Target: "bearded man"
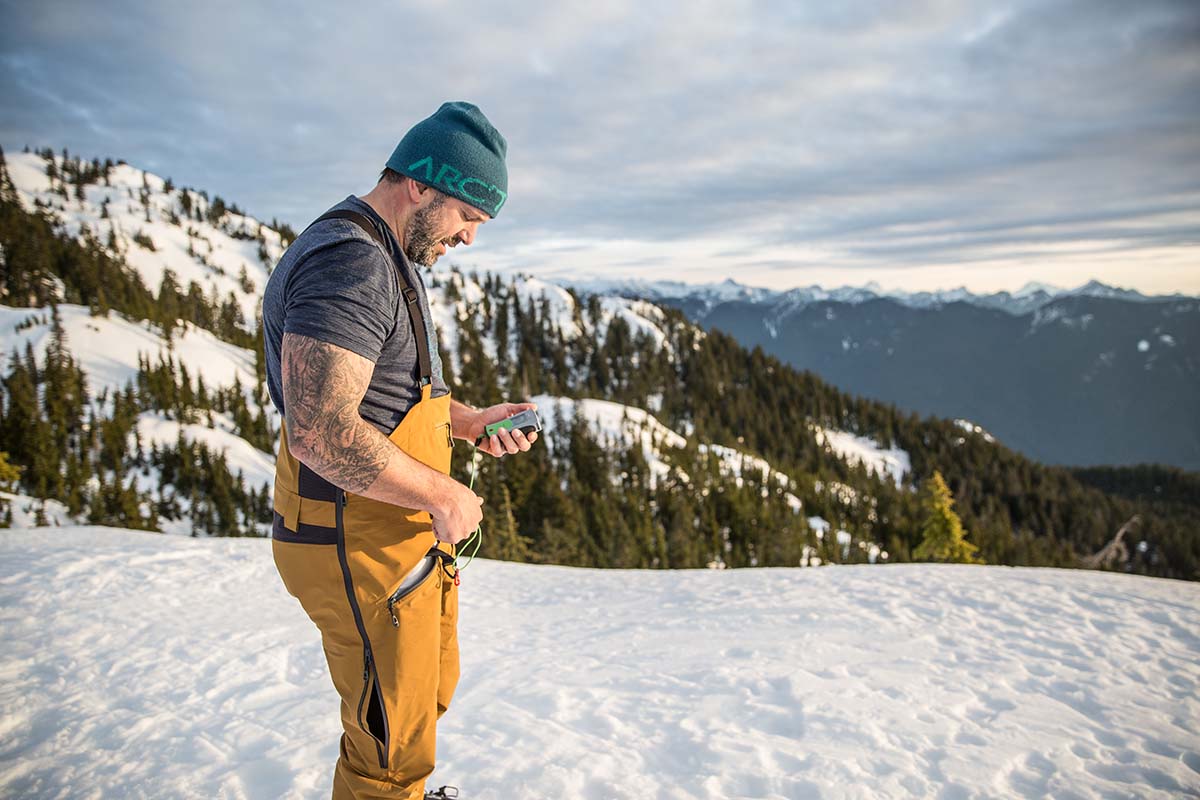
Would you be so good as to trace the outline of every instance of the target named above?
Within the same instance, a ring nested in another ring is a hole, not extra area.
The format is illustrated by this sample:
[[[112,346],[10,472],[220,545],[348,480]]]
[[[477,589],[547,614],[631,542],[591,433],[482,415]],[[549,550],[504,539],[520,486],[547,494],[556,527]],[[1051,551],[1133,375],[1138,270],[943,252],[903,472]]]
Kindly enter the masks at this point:
[[[274,500],[273,555],[283,582],[320,630],[331,677],[341,698],[342,740],[334,777],[333,798],[422,798],[435,762],[436,723],[449,704],[458,679],[457,585],[453,546],[479,527],[482,499],[448,475],[453,438],[477,442],[487,425],[534,405],[507,403],[479,410],[453,400],[444,379],[424,282],[414,265],[430,266],[452,246],[473,244],[479,226],[497,215],[507,198],[506,141],[475,105],[454,101],[413,127],[398,144],[374,189],[361,198],[350,196],[312,223],[286,251],[267,283],[262,311],[269,392],[284,421],[277,462]],[[537,435],[513,430],[483,440],[478,446],[493,457],[527,451]]]

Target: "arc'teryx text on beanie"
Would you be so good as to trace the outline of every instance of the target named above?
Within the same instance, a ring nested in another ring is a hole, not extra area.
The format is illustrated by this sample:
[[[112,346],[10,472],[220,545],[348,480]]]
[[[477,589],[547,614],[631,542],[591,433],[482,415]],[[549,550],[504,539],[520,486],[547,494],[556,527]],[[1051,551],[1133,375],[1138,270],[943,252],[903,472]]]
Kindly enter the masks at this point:
[[[494,218],[507,200],[506,140],[475,105],[462,101],[444,103],[434,114],[416,125],[406,133],[385,165],[397,173],[408,176],[471,205]]]

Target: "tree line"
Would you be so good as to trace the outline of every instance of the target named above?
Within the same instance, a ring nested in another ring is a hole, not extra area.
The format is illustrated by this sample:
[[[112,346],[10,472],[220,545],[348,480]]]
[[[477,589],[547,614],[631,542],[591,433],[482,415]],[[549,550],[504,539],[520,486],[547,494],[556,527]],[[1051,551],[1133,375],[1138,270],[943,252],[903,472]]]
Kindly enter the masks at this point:
[[[229,536],[260,535],[272,516],[269,487],[248,486],[243,475],[230,469],[224,454],[179,434],[173,443],[144,442],[137,423],[141,414],[154,410],[185,425],[208,413],[228,413],[239,436],[270,445],[274,438],[264,419],[251,413],[240,388],[207,393],[202,382],[184,392],[186,371],[169,360],[154,366],[144,359],[136,379],[121,390],[89,398],[86,375],[70,354],[67,338],[55,308],[45,355],[40,362],[29,344],[23,353],[12,352],[8,374],[3,380],[4,400],[0,415],[0,450],[19,471],[13,488],[28,496],[61,501],[72,516],[97,524],[158,531],[166,520],[189,521],[192,533]],[[4,511],[11,522],[11,508]]]

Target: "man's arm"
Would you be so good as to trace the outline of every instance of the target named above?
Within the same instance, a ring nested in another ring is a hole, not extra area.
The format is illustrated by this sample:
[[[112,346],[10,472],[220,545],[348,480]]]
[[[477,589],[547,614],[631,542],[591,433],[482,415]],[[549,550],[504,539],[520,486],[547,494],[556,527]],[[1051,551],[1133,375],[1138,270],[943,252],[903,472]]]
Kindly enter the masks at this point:
[[[358,414],[358,408],[368,387],[374,366],[371,361],[345,349],[297,334],[284,333],[281,348],[281,371],[289,449],[297,458],[328,481],[347,491],[394,505],[430,511],[436,536],[443,541],[459,542],[479,525],[482,499],[461,484],[404,453]]]

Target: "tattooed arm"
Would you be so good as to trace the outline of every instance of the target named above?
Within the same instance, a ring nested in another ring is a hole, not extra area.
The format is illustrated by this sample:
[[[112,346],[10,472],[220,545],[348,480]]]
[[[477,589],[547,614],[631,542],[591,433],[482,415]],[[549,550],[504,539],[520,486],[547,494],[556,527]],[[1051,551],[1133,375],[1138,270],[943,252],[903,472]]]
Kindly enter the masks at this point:
[[[358,408],[368,387],[374,366],[369,360],[349,350],[296,334],[284,333],[281,349],[281,371],[289,449],[301,462],[343,490],[395,505],[429,511],[433,518],[435,534],[444,541],[458,542],[474,530],[480,521],[482,500],[460,483],[404,453],[358,414]]]

